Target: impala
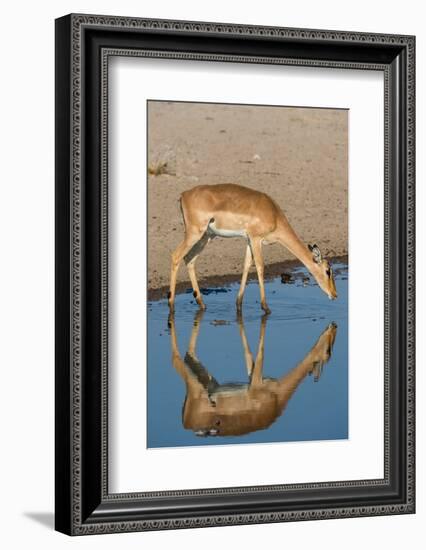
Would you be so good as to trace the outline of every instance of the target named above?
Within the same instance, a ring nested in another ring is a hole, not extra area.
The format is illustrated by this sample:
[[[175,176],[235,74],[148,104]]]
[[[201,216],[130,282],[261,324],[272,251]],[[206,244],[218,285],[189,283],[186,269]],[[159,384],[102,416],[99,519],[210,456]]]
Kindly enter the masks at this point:
[[[170,310],[174,310],[175,293],[177,272],[182,259],[186,263],[193,290],[193,294],[200,308],[205,310],[195,271],[195,262],[209,241],[216,237],[244,237],[247,241],[247,245],[240,288],[237,298],[237,310],[241,310],[244,292],[250,267],[254,259],[259,283],[261,306],[266,313],[271,313],[266,301],[264,283],[264,265],[262,251],[262,244],[279,243],[285,247],[303,263],[330,299],[335,299],[337,295],[334,278],[330,264],[322,255],[317,244],[307,246],[300,240],[277,203],[265,193],[235,184],[198,185],[180,194],[180,203],[185,229],[185,237],[172,254],[170,284],[168,299]]]
[[[330,323],[301,362],[278,379],[263,377],[264,345],[267,316],[262,316],[257,354],[255,360],[249,348],[241,314],[237,317],[249,383],[220,384],[210,373],[197,357],[196,344],[204,311],[198,311],[195,317],[187,353],[183,359],[179,352],[174,318],[172,314],[169,319],[173,365],[185,383],[186,394],[182,411],[182,422],[185,429],[192,430],[197,436],[236,436],[267,428],[281,416],[294,393],[307,375],[312,373],[316,382],[321,375],[323,366],[329,361],[336,336],[337,328],[336,323]]]

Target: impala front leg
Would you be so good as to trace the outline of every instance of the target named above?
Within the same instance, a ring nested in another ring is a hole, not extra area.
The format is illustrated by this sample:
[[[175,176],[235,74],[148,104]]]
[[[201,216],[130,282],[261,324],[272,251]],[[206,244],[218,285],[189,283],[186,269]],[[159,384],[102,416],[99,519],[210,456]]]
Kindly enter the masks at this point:
[[[271,311],[266,302],[264,283],[264,265],[262,252],[261,245],[261,238],[252,238],[251,241],[251,247],[258,276],[259,288],[260,292],[261,304],[262,309],[268,314],[272,312]]]
[[[236,302],[237,310],[240,314],[242,307],[242,303],[245,289],[249,270],[253,260],[253,257],[251,249],[250,244],[248,244],[246,249],[246,253],[244,262],[243,271],[240,287]]]
[[[263,315],[261,321],[261,325],[259,337],[258,349],[255,362],[252,371],[250,379],[250,388],[252,389],[261,388],[263,381],[263,373],[264,351],[264,344],[266,327],[267,315]]]
[[[253,357],[250,350],[245,331],[244,327],[243,316],[240,314],[237,319],[238,319],[238,323],[240,335],[243,346],[244,354],[246,365],[247,373],[250,379],[254,366],[254,362]]]

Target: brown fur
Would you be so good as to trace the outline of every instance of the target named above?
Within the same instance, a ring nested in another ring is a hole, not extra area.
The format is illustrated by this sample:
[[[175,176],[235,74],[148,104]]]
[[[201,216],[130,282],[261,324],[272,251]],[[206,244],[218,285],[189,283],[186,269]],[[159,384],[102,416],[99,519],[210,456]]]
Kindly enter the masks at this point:
[[[180,201],[185,227],[185,238],[172,254],[169,304],[170,310],[174,311],[174,303],[177,273],[181,260],[185,259],[193,289],[197,296],[196,301],[201,309],[205,308],[199,288],[195,272],[195,261],[210,240],[209,225],[214,222],[216,229],[246,233],[248,241],[247,250],[243,270],[241,285],[237,300],[237,309],[241,310],[242,302],[249,268],[254,260],[258,276],[261,301],[261,306],[265,312],[270,313],[266,300],[264,285],[264,267],[262,251],[262,244],[278,242],[288,249],[305,264],[320,286],[331,298],[337,297],[333,275],[326,275],[329,267],[327,260],[318,261],[306,245],[302,243],[288,221],[285,215],[275,201],[265,193],[235,184],[230,183],[213,185],[200,185],[182,193]]]
[[[189,348],[184,360],[179,353],[174,319],[171,315],[170,323],[173,365],[185,382],[186,394],[182,420],[184,427],[202,435],[240,435],[267,428],[282,414],[298,386],[309,373],[313,372],[316,380],[319,378],[322,367],[330,358],[337,331],[336,325],[330,324],[322,333],[312,348],[298,365],[279,379],[263,379],[264,344],[267,316],[262,318],[257,357],[254,361],[247,342],[242,317],[238,321],[249,380],[248,384],[236,384],[232,386],[223,386],[211,377],[206,369],[197,358],[196,344],[203,314],[201,310],[195,317]]]

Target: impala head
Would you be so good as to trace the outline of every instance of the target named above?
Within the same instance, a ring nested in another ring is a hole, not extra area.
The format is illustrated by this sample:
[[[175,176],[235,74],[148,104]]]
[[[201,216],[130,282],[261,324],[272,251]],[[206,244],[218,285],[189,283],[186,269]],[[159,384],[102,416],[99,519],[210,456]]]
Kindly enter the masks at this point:
[[[312,252],[313,265],[311,271],[322,290],[327,294],[330,299],[337,299],[337,294],[333,272],[330,263],[323,257],[319,248],[316,244],[313,245],[308,245],[309,250]]]
[[[335,322],[331,322],[322,333],[317,341],[311,351],[311,356],[314,360],[314,363],[319,363],[322,365],[328,362],[331,357],[334,344],[336,338],[337,330],[337,325]]]

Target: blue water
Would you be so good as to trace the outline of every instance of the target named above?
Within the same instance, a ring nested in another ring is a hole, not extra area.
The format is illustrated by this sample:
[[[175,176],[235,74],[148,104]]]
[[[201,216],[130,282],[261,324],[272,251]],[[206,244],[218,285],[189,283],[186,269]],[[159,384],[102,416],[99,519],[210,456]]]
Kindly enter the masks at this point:
[[[205,294],[204,301],[208,309],[201,316],[190,292],[177,295],[173,325],[170,321],[166,299],[148,303],[148,432],[147,444],[149,448],[158,447],[346,439],[348,435],[348,278],[347,266],[334,264],[338,300],[330,301],[315,283],[303,283],[302,276],[308,275],[304,269],[298,268],[293,284],[282,284],[280,277],[265,283],[267,300],[272,313],[265,318],[260,307],[258,283],[256,279],[247,285],[244,300],[242,320],[237,318],[235,302],[239,284],[233,284]],[[254,362],[257,358],[262,322],[264,337],[263,372],[257,367],[261,382],[273,379],[280,381],[280,395],[286,395],[284,407],[270,405],[281,399],[269,390],[262,393],[262,399],[255,393],[247,400],[247,390],[250,379],[245,359],[244,333]],[[289,392],[286,376],[310,363],[310,352],[316,344],[315,353],[330,331],[334,333],[334,344],[330,347],[331,355],[328,361],[314,361],[310,374],[299,377],[293,389]],[[172,359],[172,331],[176,334],[179,367]],[[187,355],[190,339],[197,331],[195,358]],[[208,426],[198,412],[197,405],[208,409]],[[222,409],[221,394],[233,406],[225,413]],[[184,414],[192,419],[184,427]],[[266,406],[274,412],[266,415]],[[223,432],[235,432],[230,436]],[[192,389],[188,389],[188,379]]]

